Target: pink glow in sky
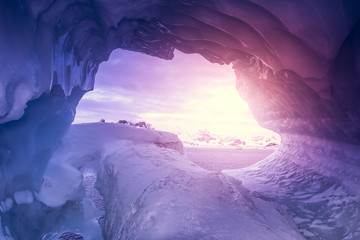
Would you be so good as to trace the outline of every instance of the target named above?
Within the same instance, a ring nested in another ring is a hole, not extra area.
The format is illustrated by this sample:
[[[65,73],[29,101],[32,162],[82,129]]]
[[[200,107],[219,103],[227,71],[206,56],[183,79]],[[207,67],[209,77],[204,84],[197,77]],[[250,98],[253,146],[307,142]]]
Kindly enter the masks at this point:
[[[156,58],[139,53],[117,50],[112,53],[109,60],[101,64],[96,77],[95,90],[86,94],[78,106],[75,123],[96,122],[102,118],[109,122],[116,122],[121,119],[136,121],[143,120],[151,124],[158,130],[189,134],[195,133],[200,129],[205,129],[216,134],[231,136],[251,136],[262,135],[267,136],[275,134],[259,126],[251,114],[246,102],[242,100],[235,88],[235,75],[231,66],[225,65],[212,64],[198,55],[192,55],[176,52],[174,59],[170,61]]]

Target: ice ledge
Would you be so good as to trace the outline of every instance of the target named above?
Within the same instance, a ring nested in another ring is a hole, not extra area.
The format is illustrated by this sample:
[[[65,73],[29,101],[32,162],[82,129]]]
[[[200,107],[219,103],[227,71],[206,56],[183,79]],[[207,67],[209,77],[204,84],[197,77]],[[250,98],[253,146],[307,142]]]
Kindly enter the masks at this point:
[[[360,146],[350,144],[312,137],[299,135],[284,134],[281,135],[282,141],[280,147],[274,154],[272,158],[289,159],[294,163],[325,176],[337,179],[340,182],[347,187],[349,191],[358,196],[360,196],[360,190],[358,187],[360,183]]]
[[[360,233],[359,215],[360,207],[360,191],[358,186],[360,182],[359,159],[360,146],[353,145],[317,138],[298,135],[282,135],[282,142],[278,150],[264,160],[254,165],[242,169],[221,171],[225,175],[230,176],[242,182],[243,186],[251,191],[252,195],[266,200],[275,202],[285,207],[286,211],[292,218],[299,230],[306,239],[359,239]]]
[[[85,123],[83,124],[78,124],[72,125],[69,132],[66,136],[64,142],[80,141],[84,142],[89,142],[89,145],[91,140],[97,140],[97,142],[105,143],[116,140],[129,140],[135,143],[152,143],[158,146],[158,147],[162,147],[175,150],[184,155],[184,148],[182,143],[179,139],[176,134],[151,129],[132,127],[134,126],[123,125],[116,123]]]

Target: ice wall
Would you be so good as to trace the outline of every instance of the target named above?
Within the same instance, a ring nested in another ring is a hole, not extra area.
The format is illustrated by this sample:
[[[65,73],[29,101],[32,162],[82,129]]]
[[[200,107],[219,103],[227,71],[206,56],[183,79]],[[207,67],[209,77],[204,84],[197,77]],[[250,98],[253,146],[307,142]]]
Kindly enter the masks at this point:
[[[43,172],[58,142],[73,120],[77,103],[86,91],[92,89],[94,76],[99,62],[106,56],[106,51],[101,48],[102,45],[96,46],[97,36],[91,37],[94,26],[91,20],[85,21],[89,23],[82,26],[76,26],[89,10],[85,7],[69,7],[70,2],[22,1],[0,1],[0,61],[1,65],[0,76],[0,126],[0,163],[1,173],[0,178],[1,186],[0,199],[11,198],[16,191],[35,191],[40,185]],[[103,53],[94,54],[98,51]]]
[[[233,64],[237,77],[237,86],[240,93],[247,101],[260,124],[285,136],[284,143],[294,147],[286,151],[295,153],[297,146],[289,144],[301,136],[306,141],[311,149],[314,139],[323,139],[358,146],[360,142],[360,113],[359,109],[360,49],[360,1],[323,0],[275,1],[257,0],[247,1],[227,0],[221,1],[181,0],[177,1],[155,0],[151,1],[79,0],[52,1],[34,0],[0,1],[0,123],[0,191],[0,199],[6,207],[20,195],[29,196],[39,188],[45,167],[58,142],[72,121],[75,107],[83,93],[93,88],[94,76],[100,62],[105,61],[113,49],[120,48],[136,51],[167,59],[172,59],[174,49],[189,53],[199,53],[213,63]],[[354,160],[351,164],[358,166],[360,161]],[[351,147],[346,147],[341,151],[348,152]],[[24,201],[31,201],[26,196]]]
[[[21,119],[5,123],[0,125],[0,154],[1,178],[0,190],[2,198],[7,197],[11,197],[14,192],[28,190],[33,191],[39,188],[41,177],[46,167],[48,161],[55,149],[59,140],[64,134],[74,118],[75,114],[75,107],[82,96],[84,92],[78,89],[74,89],[70,96],[66,98],[61,90],[57,91],[59,87],[55,87],[50,93],[43,94],[42,96],[35,100],[28,102],[26,111]]]
[[[171,60],[175,48],[187,53],[199,53],[212,62],[233,64],[238,77],[240,91],[253,107],[254,113],[262,124],[281,132],[302,132],[309,135],[311,129],[306,131],[306,126],[311,126],[323,137],[330,138],[339,133],[345,141],[356,143],[356,120],[359,113],[350,105],[358,102],[357,89],[357,80],[359,76],[359,23],[360,7],[358,1],[310,1],[304,0],[293,3],[283,0],[272,2],[258,0],[248,1],[138,1],[134,3],[130,1],[35,1],[1,2],[2,16],[0,46],[3,66],[1,74],[2,82],[1,121],[5,122],[21,117],[27,101],[37,98],[57,84],[61,85],[68,96],[76,85],[84,90],[91,90],[98,64],[106,59],[111,51],[117,47],[137,51]],[[259,93],[256,99],[247,97],[246,91]],[[344,129],[350,124],[355,129]],[[291,124],[283,121],[292,119]],[[315,125],[325,125],[324,129]]]
[[[135,3],[131,1],[23,1],[1,1],[0,45],[1,77],[0,94],[0,122],[4,123],[20,119],[23,115],[28,102],[50,92],[57,85],[67,98],[75,88],[87,91],[93,88],[94,76],[100,62],[106,60],[112,49],[121,48],[136,51],[171,60],[175,48],[187,53],[199,53],[211,62],[233,64],[237,77],[237,86],[241,95],[247,100],[257,120],[264,126],[283,134],[307,135],[359,145],[360,128],[359,95],[359,22],[360,7],[358,1],[312,1],[304,0],[293,3],[283,0],[270,3],[266,1],[139,1]],[[19,159],[14,152],[9,153],[6,146],[12,140],[3,137],[0,147],[2,153],[1,157],[14,164]],[[26,114],[33,115],[29,107]],[[36,156],[27,151],[31,159]],[[17,190],[8,190],[10,195]],[[42,111],[44,116],[49,113]]]
[[[360,178],[359,156],[360,150],[358,146],[310,137],[284,135],[284,142],[276,153],[264,160],[252,166],[236,170],[227,170],[222,173],[242,181],[244,187],[250,190],[250,195],[278,203],[285,208],[287,212],[297,226],[299,232],[307,239],[312,240],[325,239],[329,240],[346,239],[360,239],[360,194],[359,190]]]
[[[244,239],[303,239],[292,222],[279,208],[276,204],[257,198],[252,198],[246,189],[241,186],[241,181],[235,181],[230,177],[205,170],[192,163],[182,155],[172,150],[157,147],[153,144],[136,144],[126,141],[118,141],[115,148],[108,148],[103,155],[97,186],[104,197],[105,209],[105,216],[103,230],[105,239],[152,239],[157,240],[164,239],[236,239],[240,237]]]
[[[96,178],[108,156],[115,153],[117,149],[124,147],[131,154],[133,145],[145,145],[156,151],[160,149],[166,149],[169,156],[178,154],[180,159],[185,161],[183,145],[175,134],[112,123],[94,123],[88,124],[73,125],[60,142],[50,161],[48,166],[41,175],[42,181],[38,191],[16,191],[14,198],[10,197],[0,203],[0,214],[2,227],[0,231],[0,240],[2,231],[5,236],[10,236],[14,239],[34,239],[55,240],[64,232],[73,232],[80,233],[86,240],[96,240],[103,239],[98,221],[104,214],[95,207],[91,197],[87,196],[83,183],[87,184],[84,176],[91,175]],[[111,192],[116,190],[112,183],[102,185],[101,189],[107,189]],[[110,199],[107,195],[106,200],[121,205],[117,198]],[[124,163],[123,158],[118,156],[112,159],[117,162]],[[144,164],[148,161],[146,156],[139,157]],[[165,165],[168,160],[165,154],[162,161]],[[146,178],[146,172],[136,177]],[[153,172],[148,169],[150,176],[156,176]],[[27,190],[31,186],[31,182],[27,181]],[[130,184],[129,189],[139,187]],[[28,165],[24,168],[30,169]],[[108,179],[105,174],[103,178]],[[60,133],[64,129],[59,129]],[[125,147],[121,144],[125,142]]]
[[[0,93],[1,91],[0,121],[5,122],[21,118],[28,101],[37,98],[42,94],[51,90],[54,85],[61,85],[67,97],[75,86],[85,90],[91,90],[98,64],[106,59],[113,49],[120,48],[136,51],[171,60],[175,48],[187,53],[198,53],[212,62],[233,64],[238,77],[238,87],[241,94],[249,103],[255,116],[261,124],[278,132],[301,134],[339,140],[351,143],[359,143],[359,113],[356,107],[360,101],[358,96],[359,62],[359,25],[358,21],[360,9],[358,1],[312,1],[304,0],[293,3],[283,0],[272,2],[258,0],[248,1],[160,1],[84,1],[23,1],[14,2],[5,1],[1,3],[0,47],[2,68]]]
[[[188,160],[182,152],[182,143],[174,134],[113,123],[94,123],[88,124],[73,125],[61,142],[60,146],[54,154],[46,171],[41,191],[36,197],[44,204],[67,210],[73,201],[77,201],[79,208],[84,205],[85,219],[78,218],[80,226],[90,219],[99,220],[103,228],[104,239],[220,239],[236,239],[240,236],[245,239],[299,239],[303,238],[292,221],[278,205],[250,195],[248,190],[242,187],[241,181],[221,174],[204,170]],[[95,196],[81,200],[81,191],[73,189],[79,188],[82,180],[77,173],[94,176],[97,180],[96,185],[103,197],[100,201]],[[49,231],[58,233],[60,224],[75,229],[73,220],[66,224],[54,218],[47,221],[52,221],[53,228]],[[101,209],[106,209],[100,215],[92,214],[86,206],[92,201],[96,201]],[[77,229],[86,239],[98,240],[99,236],[89,233],[90,227]],[[30,226],[33,235],[49,229],[40,226],[36,229]],[[23,231],[11,228],[16,237],[23,236]],[[33,219],[40,223],[44,215]],[[75,212],[80,210],[70,208],[75,216]],[[63,216],[69,216],[66,211]]]

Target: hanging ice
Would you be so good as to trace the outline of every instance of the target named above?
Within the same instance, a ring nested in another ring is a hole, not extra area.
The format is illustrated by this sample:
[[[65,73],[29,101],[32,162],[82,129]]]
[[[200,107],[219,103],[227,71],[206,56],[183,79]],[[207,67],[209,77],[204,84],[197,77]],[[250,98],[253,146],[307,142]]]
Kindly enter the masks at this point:
[[[237,77],[237,87],[240,93],[247,101],[260,124],[281,134],[283,141],[283,152],[278,152],[273,161],[264,162],[258,168],[229,174],[244,181],[244,185],[260,194],[262,199],[275,199],[276,204],[287,205],[288,213],[306,238],[328,237],[332,223],[338,231],[333,235],[355,240],[359,235],[358,216],[343,215],[331,206],[325,209],[321,220],[313,218],[311,222],[296,218],[298,209],[292,207],[290,201],[301,201],[288,196],[292,192],[306,197],[310,190],[295,177],[298,173],[305,178],[317,179],[325,199],[330,201],[325,190],[336,191],[336,197],[352,200],[333,205],[351,211],[357,211],[358,201],[359,170],[360,118],[359,106],[360,52],[360,30],[359,25],[360,5],[358,1],[323,0],[275,1],[254,0],[250,1],[165,1],[81,1],[23,1],[0,1],[0,115],[0,185],[1,227],[3,234],[20,238],[39,226],[34,217],[45,218],[44,211],[51,212],[51,216],[65,215],[67,220],[71,219],[70,209],[78,206],[46,201],[46,194],[39,193],[40,202],[34,197],[42,185],[43,175],[48,162],[73,120],[77,103],[85,92],[93,88],[94,76],[100,63],[106,60],[113,49],[120,48],[136,51],[167,59],[172,59],[174,49],[189,53],[199,53],[211,62],[233,64]],[[273,194],[272,189],[288,185],[288,191],[279,195]],[[44,224],[41,229],[45,235],[54,230],[50,225]],[[107,224],[113,220],[105,218],[105,232],[112,232]],[[101,176],[104,181],[112,175],[102,171]],[[329,181],[329,189],[320,184]],[[75,204],[81,196],[72,196]],[[63,168],[77,171],[72,165]],[[316,192],[310,200],[320,196]],[[24,221],[33,223],[25,227]],[[55,206],[61,205],[60,209],[49,208]],[[251,176],[256,176],[250,185]],[[344,228],[344,223],[353,224]],[[269,187],[262,190],[262,185]]]

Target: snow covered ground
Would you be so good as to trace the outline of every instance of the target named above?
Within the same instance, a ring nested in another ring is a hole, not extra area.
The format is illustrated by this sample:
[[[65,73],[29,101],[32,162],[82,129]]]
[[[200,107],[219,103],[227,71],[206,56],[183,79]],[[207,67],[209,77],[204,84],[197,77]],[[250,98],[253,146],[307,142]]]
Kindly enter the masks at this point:
[[[84,227],[71,226],[71,222],[59,231],[57,223],[53,232],[42,239],[57,239],[62,232],[71,231],[82,234],[87,239],[99,239],[99,230],[101,225],[105,239],[240,239],[260,239],[303,239],[292,222],[278,204],[251,196],[238,180],[218,172],[209,171],[198,166],[185,157],[182,144],[175,135],[154,130],[107,123],[73,125],[54,155],[45,174],[43,187],[36,198],[48,206],[55,207],[65,206],[68,202],[76,202],[82,206],[79,211],[84,217]],[[53,171],[55,167],[61,169],[60,175],[55,175]],[[95,178],[95,185],[102,197],[93,189]]]
[[[304,155],[308,149],[299,143],[294,153],[290,146],[285,145],[264,160],[241,169],[219,170],[234,167],[241,162],[234,163],[237,153],[246,157],[245,150],[228,149],[220,152],[213,148],[194,155],[194,149],[185,149],[175,134],[111,123],[94,123],[73,125],[54,154],[46,171],[40,192],[29,195],[35,197],[30,201],[26,193],[19,193],[17,204],[1,203],[5,212],[14,213],[12,221],[22,218],[16,215],[16,211],[22,207],[22,213],[33,213],[32,223],[27,231],[10,229],[15,239],[22,239],[26,236],[31,239],[58,239],[65,231],[80,234],[87,240],[111,239],[225,239],[273,240],[322,239],[332,240],[343,239],[359,239],[359,201],[355,190],[350,192],[349,187],[356,186],[349,180],[345,186],[341,179],[346,179],[345,175],[337,179],[326,174],[329,169],[318,173],[300,162],[313,161],[314,155]],[[247,152],[248,159],[244,164],[260,160],[254,158],[255,152]],[[209,159],[209,163],[224,160],[225,165],[207,165],[205,159]],[[318,142],[318,153],[323,154],[325,145]],[[197,156],[198,165],[188,159]],[[264,157],[272,151],[260,150]],[[339,153],[329,151],[329,155],[340,156]],[[332,168],[336,169],[338,163],[334,159]],[[349,173],[354,175],[353,170],[348,169]]]
[[[356,240],[360,239],[360,191],[359,187],[360,177],[359,159],[360,153],[360,148],[354,145],[347,144],[304,136],[291,136],[283,135],[283,142],[278,150],[266,159],[246,168],[235,170],[225,170],[221,172],[242,181],[243,186],[250,190],[252,195],[281,205],[297,226],[298,230],[307,240],[318,240],[322,239],[331,240],[347,239]]]
[[[233,169],[237,169],[247,167],[256,163],[264,159],[275,151],[271,149],[239,149],[235,148],[213,147],[186,147],[185,150],[186,156],[187,158],[201,167],[208,170],[220,172],[222,170]]]

